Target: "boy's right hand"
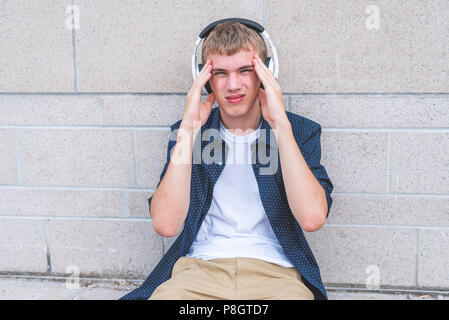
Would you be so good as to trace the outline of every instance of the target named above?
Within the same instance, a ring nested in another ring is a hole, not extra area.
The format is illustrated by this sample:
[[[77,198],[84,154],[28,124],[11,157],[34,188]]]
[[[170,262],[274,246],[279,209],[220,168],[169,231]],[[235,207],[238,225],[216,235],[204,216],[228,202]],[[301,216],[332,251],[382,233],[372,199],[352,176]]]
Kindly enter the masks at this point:
[[[215,101],[214,93],[211,93],[206,99],[205,103],[202,102],[201,97],[201,91],[207,82],[211,77],[212,64],[209,58],[198,75],[195,79],[192,86],[187,95],[185,108],[182,120],[180,126],[187,129],[199,129],[198,125],[200,122],[202,127],[206,121],[209,117],[212,106]]]

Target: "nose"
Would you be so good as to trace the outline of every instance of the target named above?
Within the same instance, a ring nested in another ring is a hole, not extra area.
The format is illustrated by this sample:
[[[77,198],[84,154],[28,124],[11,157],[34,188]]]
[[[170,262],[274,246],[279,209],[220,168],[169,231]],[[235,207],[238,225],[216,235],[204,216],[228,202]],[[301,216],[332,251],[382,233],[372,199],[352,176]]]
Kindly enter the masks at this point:
[[[231,72],[229,75],[227,83],[228,90],[231,91],[236,91],[240,90],[241,86],[240,78],[239,77],[238,73]]]

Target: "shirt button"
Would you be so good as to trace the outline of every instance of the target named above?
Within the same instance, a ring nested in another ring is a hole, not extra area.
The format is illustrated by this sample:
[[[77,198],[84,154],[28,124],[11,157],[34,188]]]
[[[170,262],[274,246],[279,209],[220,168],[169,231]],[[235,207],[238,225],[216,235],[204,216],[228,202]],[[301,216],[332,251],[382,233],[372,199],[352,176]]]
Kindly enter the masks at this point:
[[[223,164],[222,161],[219,161],[218,164],[219,165],[221,166]]]

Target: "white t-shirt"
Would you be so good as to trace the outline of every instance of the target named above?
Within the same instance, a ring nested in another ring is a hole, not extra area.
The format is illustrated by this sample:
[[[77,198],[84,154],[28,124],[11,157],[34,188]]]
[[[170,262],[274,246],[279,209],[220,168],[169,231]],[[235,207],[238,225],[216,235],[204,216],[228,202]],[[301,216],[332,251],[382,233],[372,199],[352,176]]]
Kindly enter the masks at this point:
[[[213,198],[209,210],[202,223],[196,238],[186,256],[194,257],[206,260],[218,258],[248,257],[259,259],[286,267],[294,267],[284,253],[282,248],[273,231],[261,201],[257,183],[251,163],[251,143],[259,137],[261,124],[258,129],[247,135],[239,136],[233,134],[220,123],[220,130],[221,136],[229,148],[226,165],[213,188]]]

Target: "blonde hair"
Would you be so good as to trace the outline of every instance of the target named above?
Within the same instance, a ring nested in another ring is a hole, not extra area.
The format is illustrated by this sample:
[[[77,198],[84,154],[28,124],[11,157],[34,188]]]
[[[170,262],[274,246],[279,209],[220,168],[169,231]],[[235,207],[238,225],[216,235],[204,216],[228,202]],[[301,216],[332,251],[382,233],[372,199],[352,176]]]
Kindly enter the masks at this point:
[[[262,36],[256,31],[238,22],[229,22],[229,21],[217,25],[204,40],[202,47],[202,62],[205,63],[210,54],[221,54],[232,55],[243,49],[249,51],[253,48],[259,56],[264,62],[268,55],[266,45]]]

